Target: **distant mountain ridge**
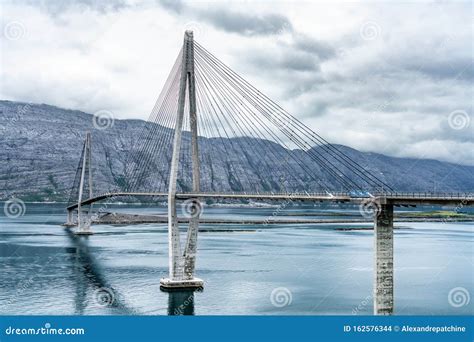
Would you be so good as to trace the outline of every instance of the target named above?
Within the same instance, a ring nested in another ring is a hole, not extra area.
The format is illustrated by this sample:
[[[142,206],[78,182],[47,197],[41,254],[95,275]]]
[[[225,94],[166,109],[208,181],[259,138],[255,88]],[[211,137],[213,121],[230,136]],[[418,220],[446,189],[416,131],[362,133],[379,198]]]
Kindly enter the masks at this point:
[[[7,199],[14,196],[27,200],[54,200],[58,201],[67,200],[81,152],[85,131],[92,131],[94,148],[93,157],[95,168],[94,178],[97,191],[113,188],[122,187],[126,181],[124,174],[126,152],[143,129],[145,122],[140,120],[115,120],[113,126],[105,130],[94,129],[92,115],[80,111],[68,110],[43,104],[32,104],[0,100],[0,199]],[[472,192],[474,188],[474,167],[432,160],[408,158],[397,158],[375,153],[361,152],[346,146],[336,145],[344,153],[398,191],[407,191]],[[217,167],[210,167],[213,171],[212,177],[203,172],[203,180],[210,187],[222,188],[228,190],[234,187],[230,173],[223,164]],[[257,170],[250,164],[241,165],[250,176],[257,180],[264,179],[272,180],[271,172]],[[276,183],[271,181],[264,185],[270,191],[278,191]],[[323,170],[313,169],[324,179],[329,179]],[[248,160],[259,159],[259,155],[250,155]],[[262,147],[271,142],[261,141]],[[294,149],[291,153],[303,153]],[[308,181],[308,190],[311,190],[311,183]],[[203,165],[204,170],[210,165]]]

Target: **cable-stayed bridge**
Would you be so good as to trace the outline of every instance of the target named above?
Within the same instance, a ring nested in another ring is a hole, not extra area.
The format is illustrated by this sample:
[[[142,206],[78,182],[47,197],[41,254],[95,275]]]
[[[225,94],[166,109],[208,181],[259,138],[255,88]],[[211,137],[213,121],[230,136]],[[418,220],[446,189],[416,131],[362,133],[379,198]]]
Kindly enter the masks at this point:
[[[391,314],[393,309],[393,211],[395,206],[426,204],[442,204],[458,206],[473,205],[472,194],[401,193],[395,191],[384,180],[384,176],[359,163],[337,146],[331,144],[258,90],[194,40],[192,32],[186,31],[183,45],[145,126],[128,151],[126,161],[121,170],[116,171],[116,186],[112,189],[102,189],[99,180],[92,176],[92,137],[87,133],[68,204],[68,226],[77,226],[76,234],[92,234],[90,219],[93,203],[120,198],[137,198],[168,199],[169,277],[161,280],[161,286],[166,289],[201,288],[204,282],[195,276],[195,269],[201,200],[212,199],[216,201],[263,200],[273,201],[292,200],[313,202],[322,201],[358,203],[374,208],[375,263],[374,310],[375,314]],[[177,201],[188,201],[191,213],[184,245],[181,240],[178,221]]]

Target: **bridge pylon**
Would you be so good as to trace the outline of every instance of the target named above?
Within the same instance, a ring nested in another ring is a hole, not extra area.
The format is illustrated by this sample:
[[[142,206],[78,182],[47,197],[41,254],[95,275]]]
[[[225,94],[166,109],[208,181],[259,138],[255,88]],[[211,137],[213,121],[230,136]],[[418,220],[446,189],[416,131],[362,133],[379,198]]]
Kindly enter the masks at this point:
[[[92,204],[85,210],[82,205],[84,190],[87,184],[89,198],[93,198],[92,167],[92,159],[91,136],[90,132],[87,132],[83,147],[82,159],[80,162],[80,179],[79,183],[77,209],[76,211],[77,215],[77,230],[74,234],[81,235],[92,235],[93,233],[90,227],[91,221]],[[66,226],[68,227],[76,225],[74,222],[74,210],[68,210],[67,221]]]
[[[198,151],[198,140],[194,62],[194,44],[192,31],[185,31],[180,74],[178,105],[173,145],[173,149],[169,179],[168,202],[168,232],[169,254],[169,277],[160,280],[161,289],[187,289],[200,288],[204,285],[202,280],[194,277],[200,210],[193,211],[190,216],[186,242],[182,253],[176,203],[177,181],[178,177],[180,150],[181,146],[186,97],[187,90],[189,105],[189,118],[191,135],[192,172],[193,192],[200,193],[200,169]],[[200,208],[199,199],[193,198],[190,205]]]

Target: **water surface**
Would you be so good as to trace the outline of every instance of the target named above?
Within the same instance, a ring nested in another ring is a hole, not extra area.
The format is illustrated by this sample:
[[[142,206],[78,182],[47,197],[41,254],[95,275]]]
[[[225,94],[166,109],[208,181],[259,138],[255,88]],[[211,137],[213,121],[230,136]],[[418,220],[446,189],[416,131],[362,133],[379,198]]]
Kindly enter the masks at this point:
[[[367,227],[371,224],[277,225],[202,225],[206,229],[218,228],[217,232],[203,232],[199,234],[197,276],[205,280],[203,292],[170,294],[160,291],[159,280],[167,275],[168,256],[167,243],[167,228],[165,224],[120,225],[93,225],[95,236],[77,237],[59,225],[65,221],[64,205],[27,204],[25,214],[19,218],[0,217],[0,314],[36,314],[81,315],[114,314],[160,315],[173,314],[218,315],[281,315],[372,314],[373,261],[373,231],[340,231],[335,228]],[[419,314],[455,315],[473,313],[473,300],[460,306],[449,300],[449,292],[457,288],[465,289],[470,297],[474,294],[473,247],[473,223],[398,223],[395,235],[395,313],[400,315]],[[204,216],[210,217],[266,219],[276,208],[219,208],[205,207]],[[331,208],[289,207],[284,210],[295,218],[324,217]],[[128,212],[165,213],[165,208],[120,207],[119,211]],[[357,210],[351,207],[352,212],[357,216]]]

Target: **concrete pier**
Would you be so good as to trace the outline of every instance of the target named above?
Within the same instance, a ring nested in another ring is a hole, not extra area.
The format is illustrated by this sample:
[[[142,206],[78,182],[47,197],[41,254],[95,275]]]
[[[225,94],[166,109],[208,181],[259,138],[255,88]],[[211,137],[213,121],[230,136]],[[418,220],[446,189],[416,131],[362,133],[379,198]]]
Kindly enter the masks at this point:
[[[196,289],[197,290],[202,290],[204,283],[203,279],[198,278],[194,277],[191,279],[178,279],[162,278],[160,281],[160,289],[164,291],[179,291]]]
[[[74,234],[77,235],[92,235],[94,234],[92,230],[91,229],[91,221],[90,217],[91,209],[90,207],[87,211],[83,210],[82,210],[80,214],[81,215],[80,219],[78,216],[78,222],[77,229]]]
[[[62,226],[66,228],[70,228],[76,226],[76,223],[74,221],[74,210],[69,210],[68,208],[67,213],[67,221]]]
[[[374,219],[375,261],[374,301],[374,315],[389,315],[393,314],[394,307],[393,286],[394,282],[393,273],[393,204],[380,203],[378,215]]]

